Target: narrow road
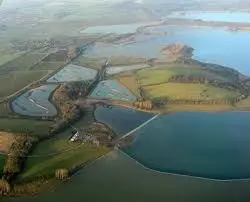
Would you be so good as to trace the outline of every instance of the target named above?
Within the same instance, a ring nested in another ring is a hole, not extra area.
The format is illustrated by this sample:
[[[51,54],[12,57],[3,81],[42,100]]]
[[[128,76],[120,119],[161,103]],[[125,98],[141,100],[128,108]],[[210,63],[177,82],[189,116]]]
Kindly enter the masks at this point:
[[[155,119],[161,114],[159,113],[157,114],[145,122],[129,132],[125,134],[121,137],[117,140],[120,140],[127,137],[135,132],[139,130],[151,122]]]

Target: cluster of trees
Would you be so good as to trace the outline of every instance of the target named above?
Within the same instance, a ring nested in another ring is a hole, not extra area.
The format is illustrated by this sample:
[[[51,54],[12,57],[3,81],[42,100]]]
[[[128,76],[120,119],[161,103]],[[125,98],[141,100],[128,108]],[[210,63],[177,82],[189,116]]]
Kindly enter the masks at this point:
[[[58,169],[55,171],[55,175],[56,179],[60,180],[64,180],[68,178],[69,176],[69,170],[67,169]]]
[[[53,96],[53,99],[56,104],[60,109],[61,115],[60,114],[60,118],[50,129],[50,133],[53,134],[63,131],[66,128],[71,124],[80,119],[83,113],[81,109],[78,105],[74,103],[74,100],[86,94],[87,90],[87,83],[81,82],[73,82],[75,83],[70,83],[62,85],[56,90]]]
[[[98,123],[94,123],[89,126],[90,127],[85,128],[84,133],[88,135],[92,135],[101,145],[110,146],[112,146],[112,140],[113,140],[115,136],[110,129],[105,126],[104,124]]]
[[[144,101],[137,101],[132,105],[135,106],[136,108],[143,109],[151,110],[153,107],[152,101],[148,100]]]
[[[26,156],[34,145],[35,144],[38,142],[38,139],[34,137],[32,137],[27,134],[21,134],[19,135],[15,135],[14,138],[13,142],[9,150],[3,172],[3,179],[9,181],[16,175],[21,172],[22,164]]]
[[[153,105],[158,108],[165,106],[167,104],[202,104],[219,105],[232,105],[239,101],[242,97],[243,95],[237,98],[225,99],[215,99],[201,100],[197,100],[179,99],[171,99],[167,97],[162,97],[154,98],[152,101]]]
[[[9,149],[7,157],[3,171],[2,178],[0,181],[0,195],[5,195],[9,193],[11,189],[10,183],[13,178],[18,174],[21,172],[23,164],[24,161],[29,152],[32,148],[38,141],[38,139],[34,137],[32,137],[25,133],[26,134],[19,134],[14,136],[14,139],[12,144]]]
[[[7,195],[10,191],[10,185],[8,181],[6,180],[2,180],[4,179],[0,180],[0,195]]]
[[[187,83],[201,83],[199,84],[209,83],[209,80],[206,80],[208,79],[202,76],[196,75],[175,75],[171,77],[168,81],[169,82]]]

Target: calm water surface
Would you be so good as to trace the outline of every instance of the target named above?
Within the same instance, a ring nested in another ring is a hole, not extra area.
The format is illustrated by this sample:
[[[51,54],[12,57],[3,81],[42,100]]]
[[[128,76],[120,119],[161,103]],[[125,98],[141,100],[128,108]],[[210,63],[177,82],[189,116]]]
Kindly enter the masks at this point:
[[[147,113],[134,111],[136,110],[122,108],[117,106],[113,106],[110,108],[100,106],[99,108],[98,106],[95,112],[95,116],[96,120],[105,124],[112,128],[117,135],[123,135],[137,127],[152,117],[154,115]]]
[[[201,28],[193,27],[166,26],[151,27],[153,33],[160,33],[148,35],[139,34],[134,38],[137,42],[125,45],[115,45],[109,44],[101,46],[98,45],[93,47],[88,50],[87,55],[91,57],[106,57],[124,55],[129,56],[148,57],[146,58],[162,57],[161,49],[166,46],[173,43],[184,43],[194,48],[194,58],[203,62],[213,63],[230,67],[235,69],[245,74],[250,75],[250,70],[249,66],[250,62],[248,53],[250,48],[250,32],[235,32],[229,31],[223,28],[215,28],[205,27]]]
[[[161,116],[137,132],[137,136],[133,144],[125,150],[128,154],[146,166],[156,170],[168,172],[202,177],[223,179],[246,178],[250,178],[250,132],[250,126],[249,122],[250,118],[250,113],[239,112],[225,113],[192,113],[179,113]]]
[[[212,21],[231,22],[243,22],[250,23],[250,13],[244,12],[198,12],[192,11],[194,12],[177,13],[171,14],[173,15],[166,16],[166,18],[176,18],[189,19],[193,19],[207,21]]]

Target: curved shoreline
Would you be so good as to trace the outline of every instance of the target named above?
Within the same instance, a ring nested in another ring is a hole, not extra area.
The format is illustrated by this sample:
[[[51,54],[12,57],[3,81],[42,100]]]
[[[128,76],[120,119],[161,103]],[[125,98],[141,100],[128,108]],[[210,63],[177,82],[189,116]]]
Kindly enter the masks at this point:
[[[119,151],[120,152],[127,157],[132,160],[137,164],[143,168],[147,170],[155,173],[169,175],[173,176],[184,177],[194,179],[204,180],[208,181],[221,182],[234,182],[245,181],[249,181],[250,183],[250,177],[246,178],[242,178],[228,179],[220,179],[205,177],[201,177],[192,175],[184,174],[180,174],[172,172],[165,172],[161,171],[148,167],[141,163],[137,160],[122,150],[120,148]]]

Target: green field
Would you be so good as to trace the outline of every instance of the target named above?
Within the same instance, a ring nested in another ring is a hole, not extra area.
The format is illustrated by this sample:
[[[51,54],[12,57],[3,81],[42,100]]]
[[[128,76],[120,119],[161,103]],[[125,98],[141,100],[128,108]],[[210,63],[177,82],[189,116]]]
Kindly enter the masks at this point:
[[[239,95],[238,93],[234,91],[230,91],[226,89],[219,88],[208,85],[203,84],[181,83],[167,83],[163,84],[143,87],[144,92],[145,90],[146,96],[150,99],[151,99],[159,97],[167,97],[171,99],[172,100],[184,99],[185,100],[202,100],[223,99],[228,99],[237,97]]]
[[[20,178],[25,180],[45,175],[54,175],[56,169],[65,168],[70,169],[75,166],[91,161],[105,154],[109,151],[107,148],[101,147],[97,147],[93,145],[87,144],[82,145],[84,144],[70,143],[72,144],[72,148],[74,147],[75,149],[68,151],[64,153],[52,156],[48,156],[37,158],[29,158],[27,159],[24,172],[21,174]]]
[[[0,106],[0,117],[6,117],[10,115],[12,115],[12,111],[10,110],[9,103],[1,103]]]
[[[27,53],[23,55],[22,56],[8,62],[3,65],[0,66],[0,71],[8,72],[11,71],[17,71],[30,70],[30,68],[43,59],[47,54],[31,53]]]
[[[4,156],[0,154],[0,178],[2,173],[5,163],[5,156]]]
[[[7,54],[3,53],[3,55],[1,52],[0,59],[0,66],[6,63],[19,57],[19,55],[20,57],[22,53],[17,52],[15,53],[8,53],[10,54],[5,53]]]
[[[43,121],[27,119],[14,119],[4,118],[0,118],[0,130],[2,131],[18,133],[26,131],[30,131],[32,135],[41,136],[47,136],[48,134],[49,127],[54,123],[50,121]]]
[[[38,80],[48,74],[48,71],[44,70],[46,71],[15,71],[5,74],[0,75],[0,97],[4,98],[2,97],[8,96],[12,94],[21,89],[27,85],[37,80]]]
[[[250,97],[245,98],[247,99],[242,100],[236,104],[237,109],[242,110],[250,110]]]
[[[142,70],[138,71],[136,75],[140,85],[142,86],[146,85],[150,85],[159,83],[166,82],[175,74],[174,72],[167,69],[154,69],[150,70],[144,69],[146,70]]]

